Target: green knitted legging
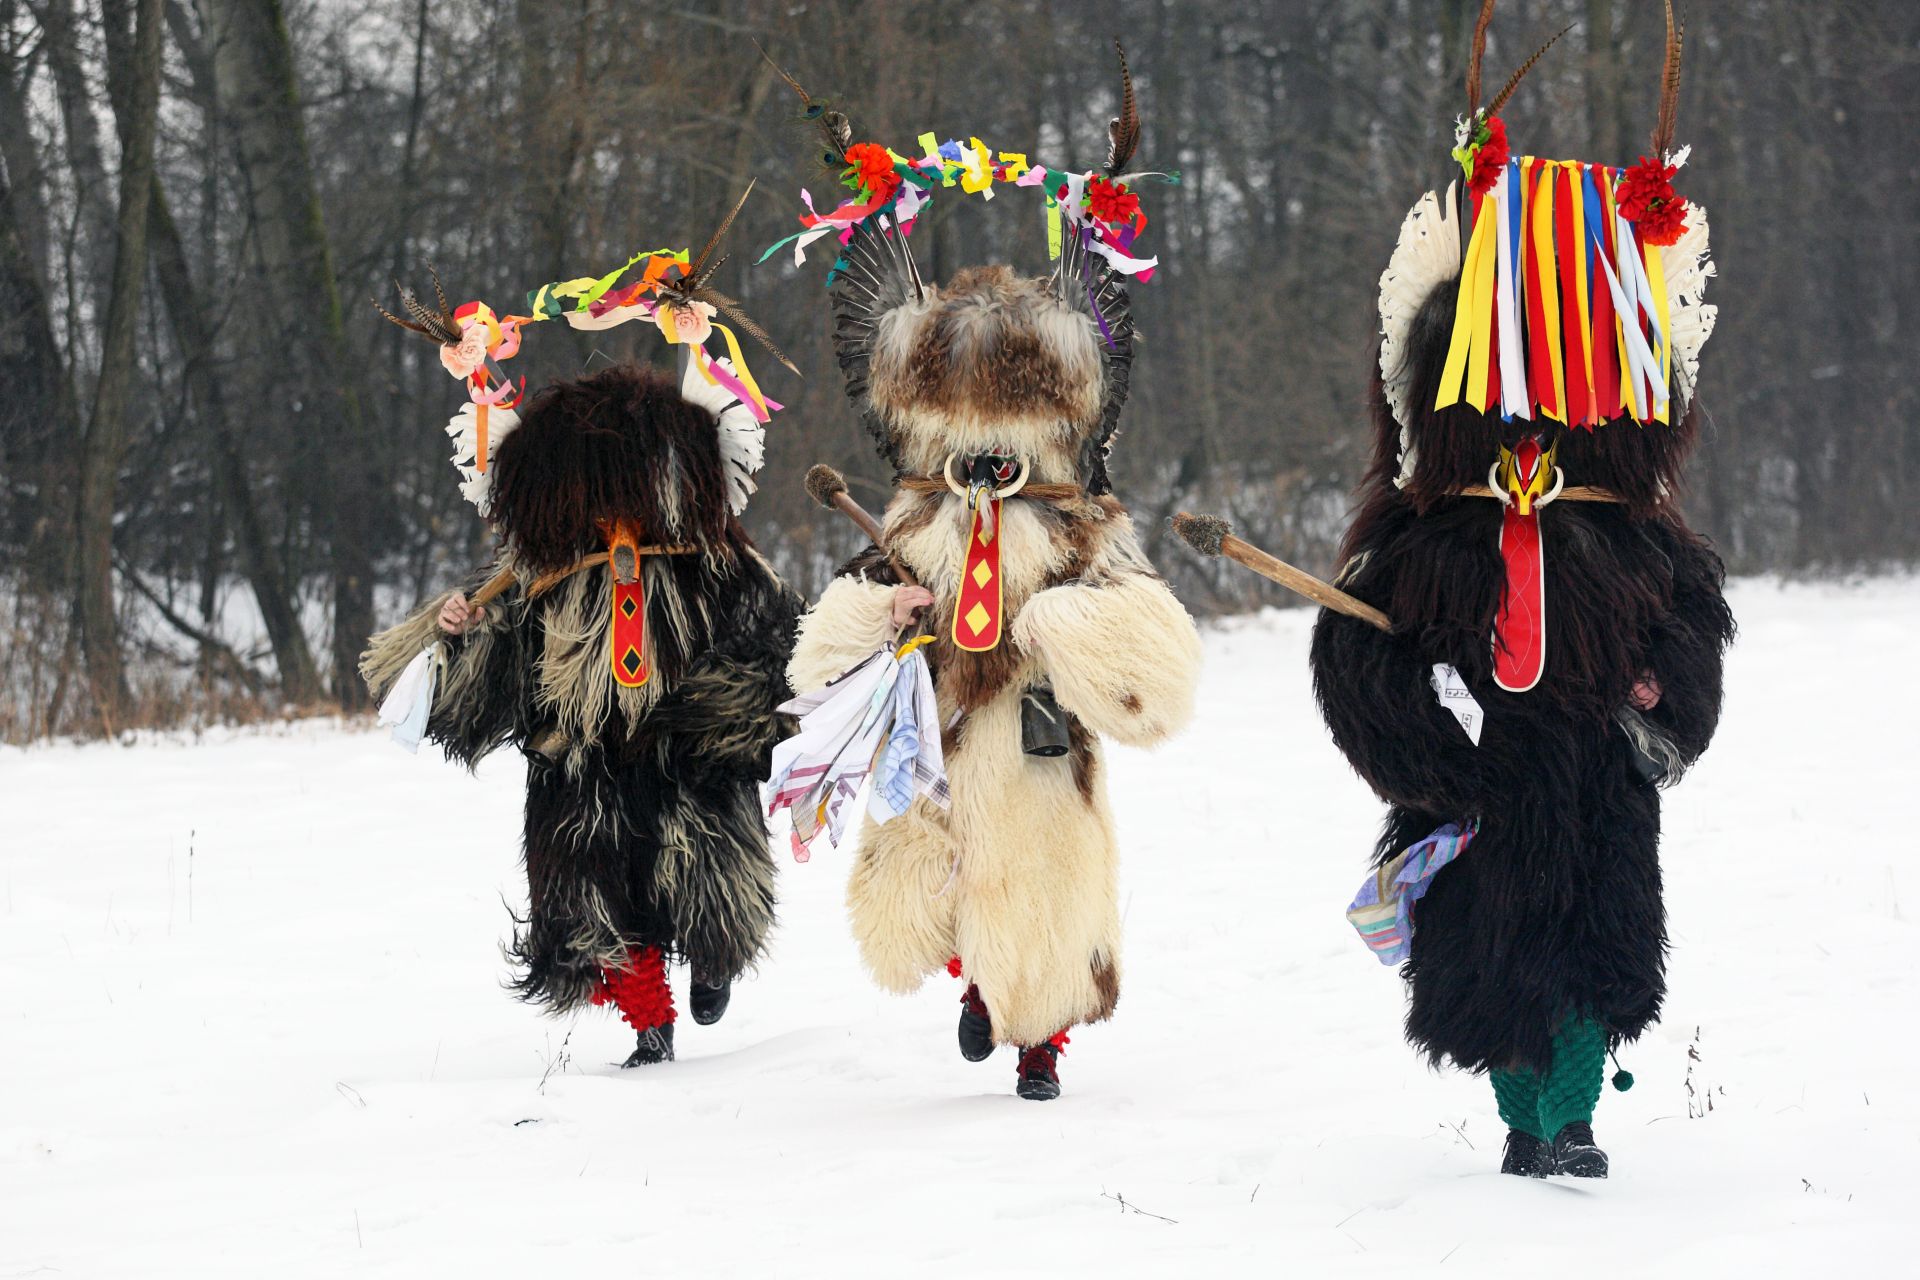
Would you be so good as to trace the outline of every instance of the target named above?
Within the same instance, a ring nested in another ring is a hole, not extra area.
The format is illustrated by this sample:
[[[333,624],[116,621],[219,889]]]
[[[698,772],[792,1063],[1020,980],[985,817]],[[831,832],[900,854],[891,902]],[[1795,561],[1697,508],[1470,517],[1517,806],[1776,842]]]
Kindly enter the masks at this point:
[[[1553,1061],[1544,1075],[1527,1068],[1516,1071],[1493,1069],[1490,1073],[1500,1116],[1508,1126],[1550,1142],[1566,1124],[1577,1122],[1591,1123],[1602,1088],[1607,1041],[1603,1027],[1587,1018],[1572,1019],[1552,1038]]]

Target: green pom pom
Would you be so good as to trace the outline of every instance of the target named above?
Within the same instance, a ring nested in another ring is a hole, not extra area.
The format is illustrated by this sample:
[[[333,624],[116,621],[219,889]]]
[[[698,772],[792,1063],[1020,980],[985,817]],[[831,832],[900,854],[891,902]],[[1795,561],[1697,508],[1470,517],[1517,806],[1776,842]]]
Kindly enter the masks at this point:
[[[1624,1092],[1632,1088],[1634,1081],[1633,1075],[1627,1071],[1622,1069],[1616,1071],[1612,1078],[1611,1083],[1617,1091]]]

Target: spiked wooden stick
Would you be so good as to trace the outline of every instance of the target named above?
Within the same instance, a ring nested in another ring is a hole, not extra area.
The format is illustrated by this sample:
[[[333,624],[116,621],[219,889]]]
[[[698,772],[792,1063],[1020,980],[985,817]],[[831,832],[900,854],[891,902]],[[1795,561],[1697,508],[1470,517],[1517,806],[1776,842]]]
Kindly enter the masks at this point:
[[[825,464],[816,464],[807,472],[804,483],[808,494],[823,507],[839,511],[852,521],[883,552],[887,551],[883,530],[878,521],[850,496],[844,477],[837,470]],[[890,564],[905,585],[917,586],[921,585],[908,569],[888,552]]]
[[[1387,615],[1334,586],[1271,555],[1232,534],[1230,524],[1221,517],[1180,512],[1171,519],[1175,532],[1195,550],[1206,556],[1224,556],[1322,606],[1366,622],[1383,631],[1390,631],[1392,624]]]

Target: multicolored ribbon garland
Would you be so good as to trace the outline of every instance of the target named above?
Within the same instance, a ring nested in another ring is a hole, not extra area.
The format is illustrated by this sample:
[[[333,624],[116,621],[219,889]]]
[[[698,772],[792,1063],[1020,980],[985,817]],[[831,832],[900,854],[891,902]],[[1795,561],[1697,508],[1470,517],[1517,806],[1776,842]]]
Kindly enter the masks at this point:
[[[886,217],[906,235],[938,185],[993,199],[996,184],[1039,189],[1044,194],[1050,261],[1060,258],[1068,224],[1084,237],[1088,251],[1105,258],[1117,273],[1150,280],[1159,258],[1139,258],[1131,250],[1149,221],[1129,188],[1094,171],[1076,172],[1029,164],[1026,154],[993,150],[980,140],[937,142],[935,133],[920,134],[921,157],[909,158],[884,149],[893,166],[891,180],[868,178],[865,166],[849,169],[848,183],[862,182],[854,196],[826,214],[816,211],[810,191],[801,190],[806,212],[798,218],[803,229],[769,246],[756,261],[763,262],[785,246],[793,245],[795,267],[805,264],[807,247],[836,231],[843,246],[855,228],[876,215]],[[1178,174],[1139,175],[1178,183]],[[845,264],[838,258],[828,276],[829,284]],[[851,153],[877,144],[856,144]]]
[[[1671,323],[1659,245],[1645,242],[1637,225],[1621,213],[1615,192],[1625,171],[1617,167],[1523,157],[1508,161],[1477,203],[1460,278],[1453,330],[1434,408],[1465,402],[1483,413],[1497,405],[1505,419],[1544,417],[1588,429],[1624,414],[1641,423],[1668,421],[1672,366]]]
[[[486,358],[466,377],[470,398],[476,406],[476,468],[483,473],[488,469],[488,408],[515,408],[524,394],[525,378],[516,387],[498,366],[519,352],[524,326],[562,317],[573,328],[590,331],[611,328],[637,318],[657,323],[669,344],[687,343],[691,348],[695,365],[708,382],[722,387],[745,405],[757,422],[764,424],[784,406],[765,396],[748,367],[738,337],[724,324],[706,322],[726,343],[731,367],[709,356],[702,341],[681,335],[679,324],[662,324],[660,290],[684,273],[690,259],[687,250],[656,249],[633,254],[622,266],[600,277],[585,277],[547,283],[528,294],[528,314],[500,316],[479,300],[465,303],[453,313],[460,324],[483,324],[487,330]],[[642,267],[639,278],[623,286],[621,282],[636,267]]]

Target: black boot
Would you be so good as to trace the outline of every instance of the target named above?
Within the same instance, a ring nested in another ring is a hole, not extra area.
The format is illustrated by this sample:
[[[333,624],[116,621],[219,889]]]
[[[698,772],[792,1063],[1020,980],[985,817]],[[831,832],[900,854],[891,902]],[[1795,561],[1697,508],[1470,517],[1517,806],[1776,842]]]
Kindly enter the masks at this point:
[[[976,985],[969,984],[962,998],[963,1010],[958,1022],[958,1041],[962,1057],[971,1062],[983,1061],[991,1055],[995,1047],[992,1037],[990,1015]]]
[[[1537,1137],[1518,1129],[1510,1129],[1507,1136],[1501,1169],[1502,1174],[1544,1179],[1553,1169],[1553,1151],[1550,1145]]]
[[[667,1024],[638,1032],[636,1048],[622,1066],[629,1068],[674,1060],[673,1035],[673,1023]]]
[[[1049,1041],[1024,1050],[1019,1063],[1019,1073],[1016,1089],[1017,1096],[1029,1100],[1054,1100],[1060,1095],[1060,1085],[1056,1062],[1062,1049]]]
[[[1574,1122],[1563,1126],[1552,1143],[1553,1172],[1567,1177],[1604,1179],[1608,1176],[1609,1162],[1606,1153],[1595,1145],[1591,1126],[1583,1122]]]
[[[700,1025],[710,1025],[719,1021],[730,1004],[731,978],[723,978],[712,984],[697,973],[692,978],[689,991],[690,1012],[695,1022]]]

